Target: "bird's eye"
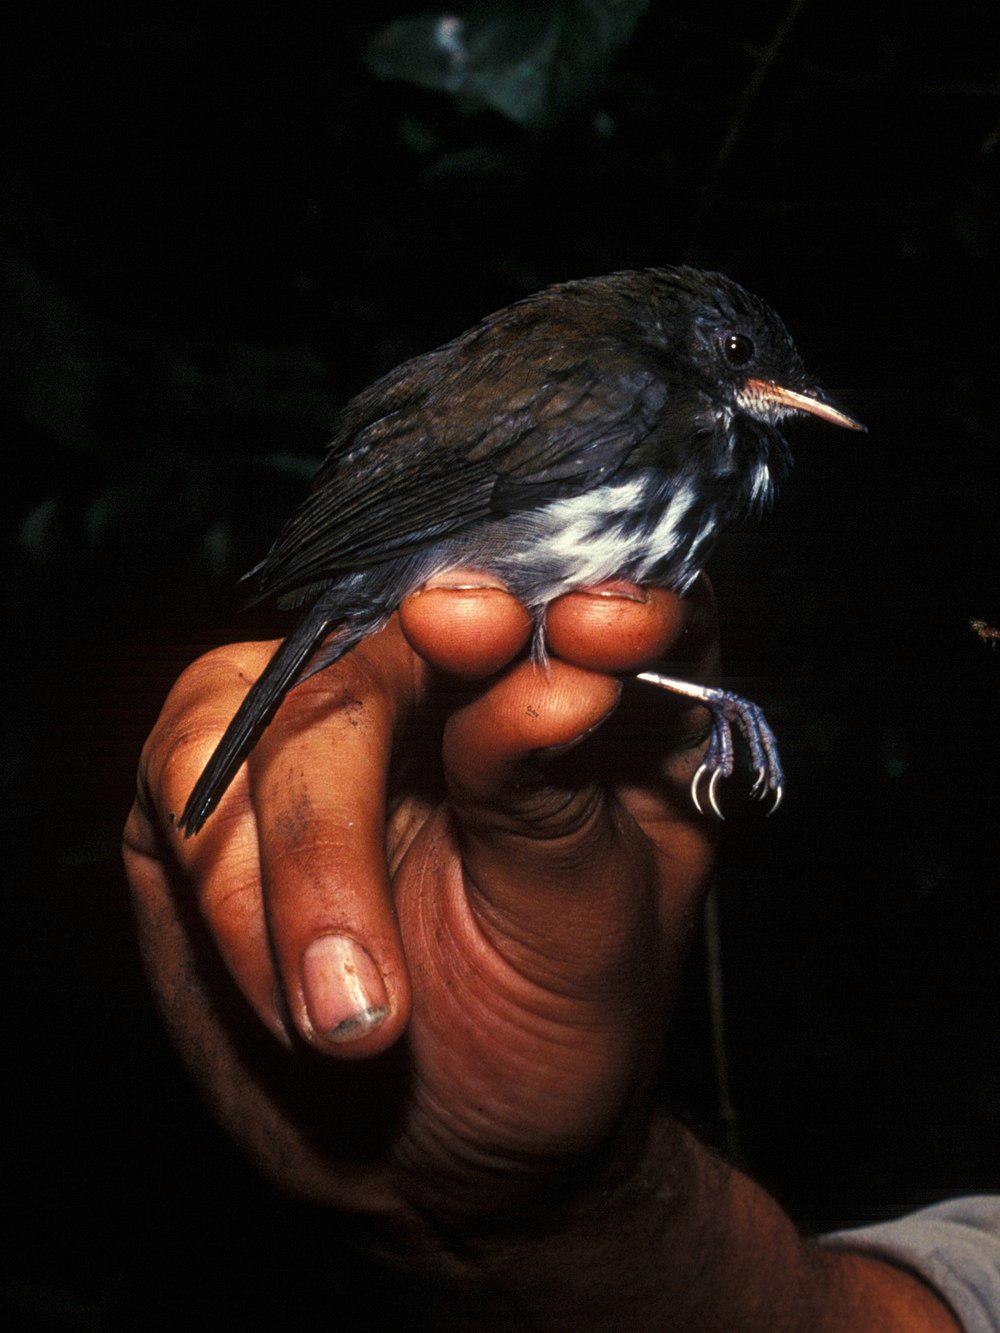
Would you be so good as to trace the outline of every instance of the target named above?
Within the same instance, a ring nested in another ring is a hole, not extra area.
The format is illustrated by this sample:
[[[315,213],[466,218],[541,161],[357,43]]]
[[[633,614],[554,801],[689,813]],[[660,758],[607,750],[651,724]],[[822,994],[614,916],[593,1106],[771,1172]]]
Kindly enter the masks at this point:
[[[736,367],[742,367],[749,363],[755,354],[755,346],[751,339],[744,334],[736,333],[730,333],[722,339],[722,349],[726,359],[730,364]]]

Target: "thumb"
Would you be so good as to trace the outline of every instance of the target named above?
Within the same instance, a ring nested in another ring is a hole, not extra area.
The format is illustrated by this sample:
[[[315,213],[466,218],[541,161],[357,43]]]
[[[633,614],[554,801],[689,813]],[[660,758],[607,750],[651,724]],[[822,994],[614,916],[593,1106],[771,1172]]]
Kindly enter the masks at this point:
[[[549,609],[548,638],[554,657],[548,672],[523,659],[484,681],[465,645],[470,636],[481,647],[517,603],[498,589],[431,593],[405,608],[404,630],[418,653],[445,670],[481,682],[451,698],[441,746],[449,799],[411,843],[397,878],[397,905],[413,976],[414,1010],[409,1042],[419,1071],[419,1103],[400,1153],[423,1197],[474,1212],[535,1198],[555,1170],[606,1140],[640,1090],[657,1054],[683,941],[662,905],[679,885],[665,871],[676,857],[656,823],[670,818],[661,783],[654,779],[633,818],[634,786],[619,786],[620,765],[600,752],[605,739],[617,746],[625,733],[608,722],[622,694],[615,672],[628,670],[670,648],[687,618],[677,597],[634,589],[608,600],[577,592]],[[630,660],[612,660],[614,643]]]
[[[547,671],[523,660],[452,714],[444,733],[443,756],[470,903],[497,947],[526,972],[563,990],[634,993],[633,968],[656,940],[660,886],[652,845],[617,798],[612,764],[593,738],[618,707],[623,685],[614,671],[627,671],[668,652],[686,630],[685,605],[669,592],[615,584],[565,597],[549,608],[548,635],[554,658]]]
[[[445,729],[443,755],[470,902],[491,942],[520,970],[553,989],[592,996],[627,992],[631,985],[622,970],[643,932],[642,921],[655,921],[656,899],[651,849],[638,827],[594,773],[572,753],[615,712],[622,688],[618,679],[554,660],[548,674],[531,663],[521,663],[482,696],[453,714]]]

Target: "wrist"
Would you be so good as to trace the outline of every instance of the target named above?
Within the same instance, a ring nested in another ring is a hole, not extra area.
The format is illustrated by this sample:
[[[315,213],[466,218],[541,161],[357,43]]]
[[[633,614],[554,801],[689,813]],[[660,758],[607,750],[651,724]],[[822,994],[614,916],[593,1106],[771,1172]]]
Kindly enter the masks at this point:
[[[727,1328],[770,1333],[775,1328],[813,1333],[863,1333],[867,1330],[953,1330],[957,1327],[943,1304],[914,1276],[864,1257],[827,1251],[803,1239],[775,1201],[760,1186],[716,1156],[676,1122],[664,1118],[649,1125],[640,1153],[610,1157],[548,1212],[450,1228],[435,1221],[405,1255],[396,1249],[389,1262],[412,1283],[412,1309],[426,1310],[432,1327],[470,1330],[648,1328],[681,1331]]]
[[[830,1327],[863,1333],[897,1329],[904,1333],[959,1333],[961,1326],[940,1297],[917,1276],[902,1268],[864,1255],[841,1251],[826,1251],[817,1246],[816,1250],[832,1293],[831,1306],[840,1313],[842,1322]]]
[[[566,1175],[546,1205],[539,1195],[532,1211],[450,1222],[424,1216],[425,1227],[395,1235],[379,1255],[411,1289],[412,1309],[426,1311],[433,1328],[478,1330],[644,1327],[695,1329],[713,1322],[704,1318],[717,1295],[717,1280],[703,1277],[707,1265],[719,1259],[716,1221],[726,1202],[734,1172],[675,1121],[664,1118],[648,1124],[643,1134],[622,1134],[620,1146],[580,1167],[572,1190]]]

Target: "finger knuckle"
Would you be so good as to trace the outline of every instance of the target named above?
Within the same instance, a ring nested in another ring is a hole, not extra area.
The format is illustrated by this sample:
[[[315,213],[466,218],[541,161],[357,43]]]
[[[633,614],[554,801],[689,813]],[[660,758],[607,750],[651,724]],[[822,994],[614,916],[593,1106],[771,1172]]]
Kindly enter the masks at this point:
[[[226,723],[215,717],[189,712],[171,724],[158,728],[147,743],[140,761],[139,779],[140,801],[144,799],[162,814],[176,814],[211,754]]]
[[[309,678],[296,693],[300,700],[317,700],[330,707],[331,711],[343,711],[353,716],[370,707],[381,713],[388,709],[392,702],[392,696],[381,673],[362,651],[356,650],[340,661]]]
[[[237,678],[249,686],[260,671],[267,644],[241,643],[212,649],[191,663],[181,674],[169,692],[158,719],[142,749],[138,769],[138,800],[140,807],[150,815],[153,809],[170,810],[180,797],[180,785],[194,780],[229,721],[229,713],[223,708],[213,708],[211,701]]]
[[[224,874],[206,877],[198,885],[199,907],[207,922],[216,929],[241,930],[256,923],[260,910],[260,896],[261,892],[258,867],[255,857],[232,852],[228,860]]]
[[[121,852],[127,871],[139,860],[150,860],[156,857],[158,849],[152,823],[144,806],[140,795],[134,801],[122,831]]]
[[[249,687],[260,673],[274,647],[272,643],[254,643],[249,642],[218,646],[208,651],[189,664],[180,675],[172,687],[163,706],[160,720],[185,711],[222,689],[230,688],[237,682]]]
[[[220,683],[230,683],[234,677],[243,680],[248,686],[256,678],[274,645],[262,643],[245,642],[218,646],[205,653],[188,665],[177,681],[168,699],[178,695],[185,697],[202,692],[206,689],[217,688]]]
[[[532,839],[561,850],[570,856],[588,852],[596,836],[603,832],[602,823],[606,809],[605,795],[597,786],[578,789],[543,788],[522,795],[517,811],[517,818]]]

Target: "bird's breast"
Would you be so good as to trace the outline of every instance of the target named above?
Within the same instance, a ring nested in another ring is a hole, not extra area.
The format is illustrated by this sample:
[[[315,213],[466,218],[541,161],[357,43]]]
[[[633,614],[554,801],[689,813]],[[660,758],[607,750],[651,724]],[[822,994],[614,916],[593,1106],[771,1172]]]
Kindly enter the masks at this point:
[[[643,473],[599,487],[579,496],[561,498],[529,514],[519,516],[512,527],[503,557],[490,563],[528,605],[540,606],[571,589],[616,577],[661,584],[683,591],[699,573],[721,523],[713,505],[707,504],[690,481],[665,478]]]

